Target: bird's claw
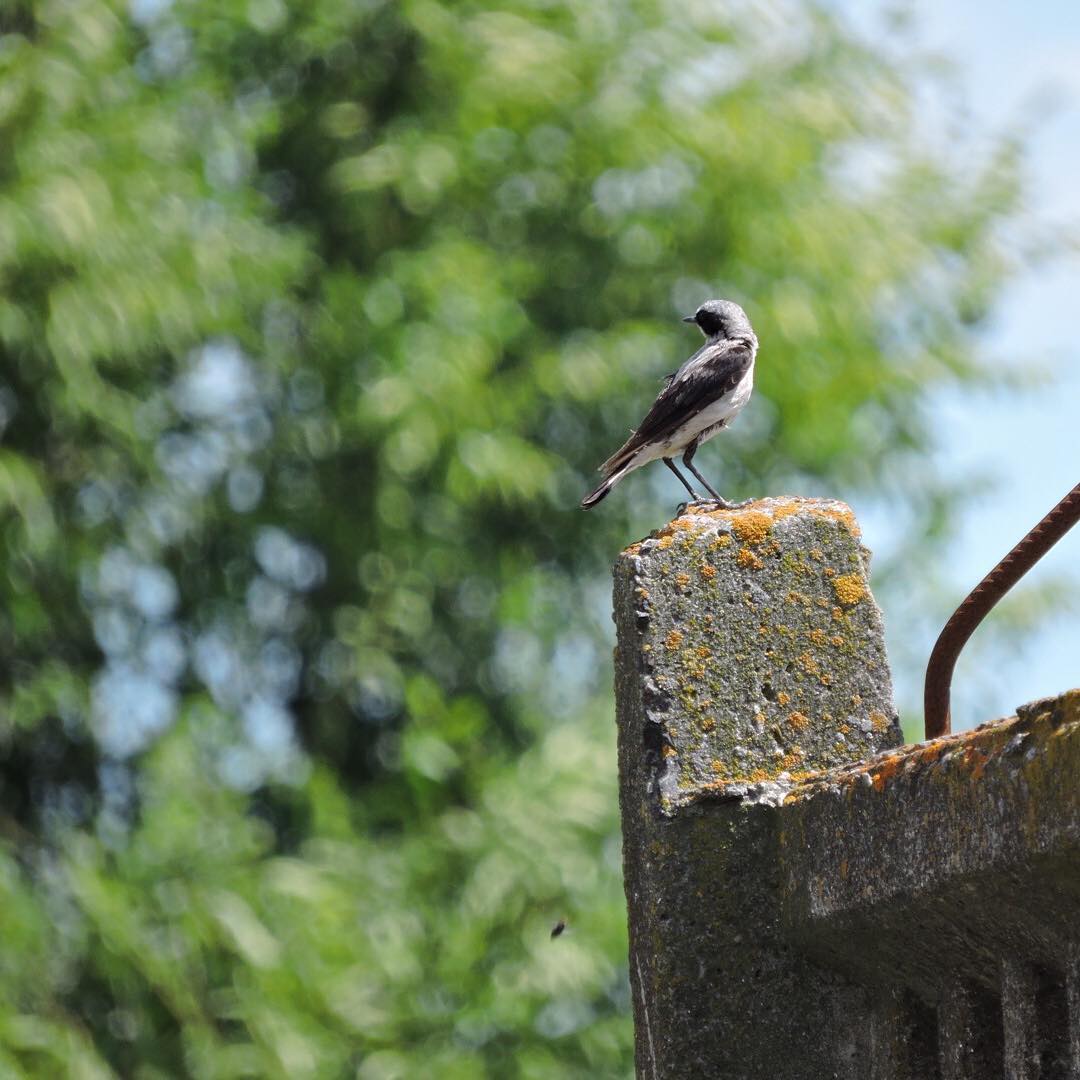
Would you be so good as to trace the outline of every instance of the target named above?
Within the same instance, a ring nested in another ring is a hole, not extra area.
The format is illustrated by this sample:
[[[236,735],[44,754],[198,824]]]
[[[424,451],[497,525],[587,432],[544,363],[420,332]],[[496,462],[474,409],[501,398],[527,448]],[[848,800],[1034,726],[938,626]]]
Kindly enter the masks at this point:
[[[690,501],[679,504],[676,513],[680,516],[686,513],[690,507],[698,507],[712,509],[734,510],[741,509],[755,500],[749,499],[738,502],[733,502],[720,498],[697,498]]]

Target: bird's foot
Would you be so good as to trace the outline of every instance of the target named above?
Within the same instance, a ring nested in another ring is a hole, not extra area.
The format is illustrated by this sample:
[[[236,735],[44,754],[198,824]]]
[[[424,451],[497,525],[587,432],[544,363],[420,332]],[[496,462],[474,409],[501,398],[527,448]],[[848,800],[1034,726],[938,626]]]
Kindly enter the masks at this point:
[[[749,499],[737,502],[732,502],[722,498],[712,498],[695,500],[689,505],[711,509],[736,510],[745,507],[755,500]]]
[[[691,508],[697,507],[711,502],[711,500],[703,499],[699,496],[696,496],[690,500],[679,503],[676,510],[676,516],[681,516],[688,512]]]
[[[676,510],[676,516],[681,516],[685,514],[689,508],[699,506],[704,502],[708,502],[711,500],[705,500],[694,491],[693,496],[690,500],[679,503]]]

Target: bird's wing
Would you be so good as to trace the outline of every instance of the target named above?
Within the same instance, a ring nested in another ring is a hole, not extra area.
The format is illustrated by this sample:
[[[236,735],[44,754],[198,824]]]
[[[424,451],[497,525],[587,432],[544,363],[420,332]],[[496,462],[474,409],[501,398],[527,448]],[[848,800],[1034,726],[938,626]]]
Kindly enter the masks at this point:
[[[754,355],[750,342],[740,339],[728,339],[706,344],[684,363],[661,391],[645,418],[623,446],[599,468],[605,476],[619,468],[640,448],[670,436],[700,409],[732,392],[745,375],[753,361]]]

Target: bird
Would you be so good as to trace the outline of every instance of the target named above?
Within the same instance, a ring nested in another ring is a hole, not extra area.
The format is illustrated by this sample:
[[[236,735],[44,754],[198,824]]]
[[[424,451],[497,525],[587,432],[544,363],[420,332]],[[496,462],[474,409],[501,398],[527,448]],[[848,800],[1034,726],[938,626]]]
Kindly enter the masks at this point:
[[[675,465],[672,457],[682,451],[682,462],[721,508],[732,509],[739,505],[726,501],[704,478],[692,462],[698,447],[730,423],[751,398],[758,341],[745,310],[732,300],[708,300],[681,321],[697,324],[707,341],[668,378],[649,411],[621,448],[599,467],[603,481],[580,501],[584,510],[597,505],[625,475],[650,462],[660,458],[682,483],[695,503],[703,500]]]

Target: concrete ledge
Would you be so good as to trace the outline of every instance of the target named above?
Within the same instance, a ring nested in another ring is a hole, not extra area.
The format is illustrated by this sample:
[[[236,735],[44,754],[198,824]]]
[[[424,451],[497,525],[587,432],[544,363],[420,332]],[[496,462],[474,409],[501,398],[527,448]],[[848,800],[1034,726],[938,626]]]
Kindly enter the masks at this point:
[[[822,773],[789,790],[778,816],[785,924],[812,957],[866,981],[903,982],[934,1002],[959,978],[994,987],[1001,979],[1000,957],[1021,954],[1030,962],[1060,968],[1075,947],[1080,925],[1080,689],[1018,709],[1018,715],[962,734],[877,755],[867,762]]]

